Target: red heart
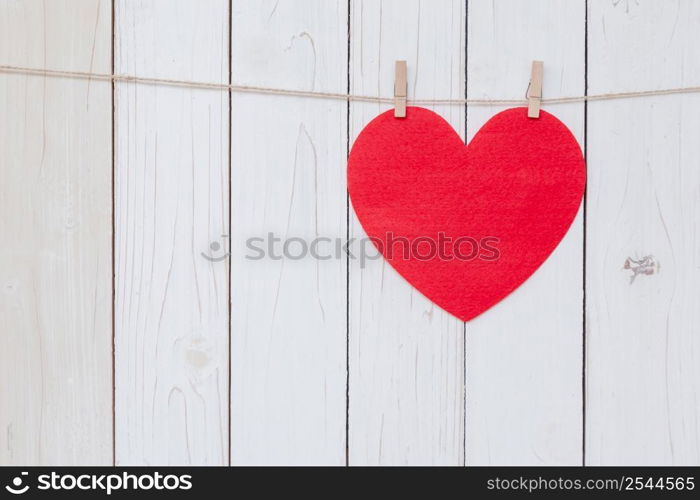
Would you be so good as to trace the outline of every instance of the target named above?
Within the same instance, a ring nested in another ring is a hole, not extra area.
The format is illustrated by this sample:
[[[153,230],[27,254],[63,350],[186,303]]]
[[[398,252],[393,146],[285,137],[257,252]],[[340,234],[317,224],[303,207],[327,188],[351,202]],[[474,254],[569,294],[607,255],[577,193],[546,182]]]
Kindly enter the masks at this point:
[[[410,106],[405,119],[395,119],[392,109],[378,116],[365,127],[354,143],[348,162],[348,187],[354,208],[363,227],[383,255],[404,278],[436,304],[464,321],[474,318],[501,300],[525,281],[549,256],[566,233],[577,213],[584,191],[586,175],[583,157],[577,141],[564,124],[551,114],[541,111],[539,119],[527,118],[527,108],[512,108],[497,114],[484,125],[467,147],[445,119],[426,109]]]

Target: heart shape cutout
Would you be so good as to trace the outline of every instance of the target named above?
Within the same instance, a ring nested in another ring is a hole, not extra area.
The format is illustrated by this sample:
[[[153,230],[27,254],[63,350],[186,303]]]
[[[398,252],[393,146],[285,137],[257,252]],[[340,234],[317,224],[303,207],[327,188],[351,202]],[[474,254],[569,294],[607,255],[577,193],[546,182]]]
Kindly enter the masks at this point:
[[[541,111],[538,119],[527,118],[527,108],[512,108],[496,114],[480,129],[468,146],[445,120],[430,110],[409,106],[406,119],[395,119],[392,109],[374,118],[357,137],[348,159],[348,188],[354,209],[367,234],[384,257],[409,283],[440,307],[464,321],[469,321],[502,300],[537,270],[563,238],[578,212],[586,182],[585,163],[578,142],[565,125],[551,114]]]

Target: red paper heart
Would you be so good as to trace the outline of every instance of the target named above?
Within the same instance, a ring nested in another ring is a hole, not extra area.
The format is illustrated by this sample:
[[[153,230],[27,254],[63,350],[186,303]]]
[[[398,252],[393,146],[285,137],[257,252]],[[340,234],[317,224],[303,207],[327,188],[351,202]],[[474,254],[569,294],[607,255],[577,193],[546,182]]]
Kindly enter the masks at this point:
[[[383,255],[404,278],[436,304],[464,321],[474,318],[501,300],[526,280],[549,256],[566,233],[577,213],[584,191],[586,174],[584,161],[577,141],[564,124],[552,115],[541,110],[539,119],[528,119],[526,108],[512,108],[497,114],[484,125],[467,147],[448,123],[438,115],[426,109],[410,106],[405,119],[395,119],[392,109],[378,116],[365,127],[354,143],[348,162],[348,187],[354,208],[363,227]]]

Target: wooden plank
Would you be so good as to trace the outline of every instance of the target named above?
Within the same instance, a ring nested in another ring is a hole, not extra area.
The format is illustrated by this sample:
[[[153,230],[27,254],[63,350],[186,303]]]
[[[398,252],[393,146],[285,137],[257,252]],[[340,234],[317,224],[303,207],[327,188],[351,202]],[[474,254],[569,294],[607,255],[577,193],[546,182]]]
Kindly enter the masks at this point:
[[[466,460],[468,465],[579,465],[582,459],[582,311],[583,247],[582,216],[581,211],[567,235],[543,266],[515,292],[481,316],[466,325],[466,399],[467,415]],[[585,1],[547,0],[533,4],[514,0],[494,2],[470,2],[468,26],[468,98],[524,99],[533,59],[544,61],[543,97],[583,95],[585,79]],[[552,112],[568,126],[583,146],[584,104],[546,106],[542,108]],[[488,119],[503,108],[494,106],[470,106],[468,110],[468,137],[472,137]]]
[[[116,242],[116,296],[115,305],[116,347],[116,459],[118,464],[228,464],[228,260],[212,261],[203,256],[222,257],[226,248],[223,236],[228,233],[228,180],[229,100],[227,91],[193,89],[119,83],[116,87]],[[115,7],[115,71],[134,75],[228,83],[228,0],[119,0]],[[218,253],[209,247],[214,241],[220,244]]]
[[[346,267],[344,255],[326,260],[281,257],[285,240],[301,237],[309,246],[315,238],[344,239],[346,232],[346,196],[345,169],[347,141],[347,105],[344,101],[282,96],[234,94],[232,109],[232,337],[231,448],[233,464],[345,464],[346,388]],[[347,6],[344,1],[330,2],[324,0],[270,1],[248,0],[234,2],[232,25],[232,79],[238,84],[344,93],[347,83]],[[245,244],[249,238],[263,238],[250,244],[266,250],[262,259]],[[288,256],[299,256],[301,242],[290,240]],[[318,247],[324,255],[335,246],[325,241]],[[266,251],[272,242],[275,256]],[[273,243],[268,233],[283,241]]]
[[[349,376],[349,462],[353,465],[377,464],[463,464],[463,393],[463,323],[437,307],[413,288],[382,259],[363,262],[359,259],[361,244],[354,243],[356,259],[350,260],[349,285]],[[353,94],[393,96],[395,60],[406,60],[408,65],[408,98],[464,98],[464,68],[465,4],[461,1],[441,1],[428,4],[417,1],[392,0],[383,2],[353,1],[351,7],[351,90]],[[350,108],[350,135],[353,140],[370,120],[390,106],[353,102]],[[452,124],[458,132],[464,133],[464,106],[439,106],[432,108]],[[358,239],[366,237],[351,207],[350,218],[350,237]]]
[[[641,464],[696,465],[700,462],[700,400],[696,396],[700,387],[700,308],[699,226],[700,193],[700,96],[695,94],[589,103],[588,113],[589,193],[587,225],[587,318],[588,340],[587,369],[587,463],[617,465]],[[596,93],[645,90],[700,85],[700,66],[698,62],[700,3],[685,0],[671,4],[659,2],[591,2],[589,9],[589,92]]]
[[[47,78],[17,74],[0,74],[0,150],[2,154],[0,185],[0,323],[0,465],[108,465],[112,463],[112,372],[111,133],[111,85],[107,82]],[[26,0],[22,2],[0,1],[0,59],[4,64],[61,70],[110,72],[111,57],[111,9],[109,0],[51,1]]]

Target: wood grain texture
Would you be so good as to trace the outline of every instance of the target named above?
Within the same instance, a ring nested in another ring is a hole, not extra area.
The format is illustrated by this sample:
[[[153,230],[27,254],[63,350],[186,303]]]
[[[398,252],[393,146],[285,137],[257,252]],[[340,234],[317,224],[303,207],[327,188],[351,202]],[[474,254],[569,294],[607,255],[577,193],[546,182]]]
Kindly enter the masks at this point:
[[[693,94],[543,106],[567,124],[582,145],[587,130],[588,206],[551,257],[514,294],[466,325],[432,304],[376,255],[346,198],[346,148],[370,120],[390,106],[362,102],[236,93],[128,83],[111,83],[1,73],[0,86],[0,465],[119,465],[324,464],[577,465],[700,464],[700,307],[700,112],[700,95]],[[700,85],[700,4],[694,1],[606,0],[432,0],[0,0],[0,64],[109,74],[114,3],[114,72],[149,77],[229,83],[277,88],[392,96],[395,59],[408,61],[408,98],[524,99],[532,60],[544,60],[544,98],[591,94]],[[468,139],[502,107],[446,105],[433,107]],[[341,249],[349,236],[351,258]],[[313,241],[322,259],[309,255]]]
[[[116,460],[118,464],[227,464],[228,458],[228,261],[213,262],[203,255],[218,258],[225,254],[228,228],[228,172],[229,108],[228,92],[119,83],[116,87],[116,184],[115,188],[116,224],[115,258],[116,286],[115,316],[116,334]],[[228,2],[224,0],[123,0],[116,3],[115,69],[117,73],[228,83]],[[218,253],[209,247],[211,242],[219,242]]]
[[[467,415],[466,460],[468,465],[580,465],[582,457],[583,225],[580,211],[569,232],[543,266],[518,289],[490,310],[466,325],[466,399]],[[468,42],[468,98],[521,99],[525,95],[533,59],[544,61],[543,97],[583,95],[585,84],[585,1],[552,0],[532,2],[509,0],[496,2],[469,1]],[[583,146],[584,104],[571,104],[541,108],[553,113],[566,124]],[[468,110],[468,135],[470,139],[488,119],[503,108],[471,105]]]
[[[464,447],[463,323],[437,307],[403,279],[382,258],[361,262],[362,246],[359,240],[366,237],[351,207],[350,237],[358,240],[354,245],[356,258],[350,260],[349,285],[349,464],[354,465],[377,464],[462,464]],[[464,98],[464,68],[465,4],[461,1],[358,1],[351,3],[351,55],[350,66],[351,92],[355,94],[393,96],[395,60],[406,60],[408,64],[408,98]],[[353,102],[350,107],[350,136],[352,141],[370,120],[390,106]],[[459,133],[464,132],[464,106],[443,106],[432,108],[452,124]],[[376,251],[368,240],[364,246],[367,256],[376,256]]]
[[[700,296],[700,218],[700,112],[700,95],[684,95],[623,100],[588,104],[589,176],[587,252],[587,463],[593,465],[657,464],[700,464],[700,339],[700,310],[697,303]],[[699,85],[700,4],[692,1],[666,2],[605,2],[589,1],[589,89],[590,93],[645,90]]]
[[[347,139],[347,105],[344,101],[275,96],[234,94],[232,108],[232,330],[231,454],[233,464],[315,464],[338,465],[345,464],[346,334],[346,262],[342,252],[336,257],[335,241],[346,236],[346,195],[345,170]],[[234,1],[232,29],[232,81],[241,84],[344,93],[347,80],[347,4],[342,1],[308,0],[250,1]],[[319,254],[334,255],[329,259],[293,258],[301,253],[300,237],[309,246],[315,238],[329,238],[318,245]],[[266,251],[263,259],[245,243],[251,238],[261,238],[251,244]],[[287,256],[282,257],[284,242],[289,240]],[[269,234],[282,241],[273,242]]]
[[[112,463],[111,194],[111,87],[109,83],[1,74],[0,81],[0,232],[2,239],[0,246],[0,465],[108,465]],[[5,64],[62,70],[110,72],[111,2],[94,0],[40,2],[32,0],[20,2],[4,0],[0,2],[0,60]]]

